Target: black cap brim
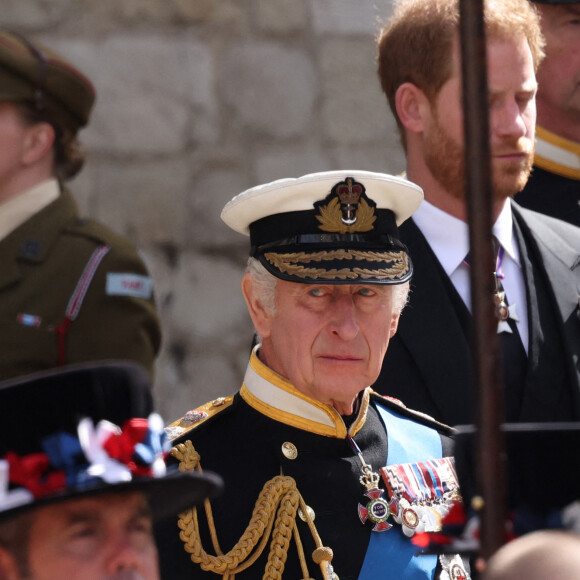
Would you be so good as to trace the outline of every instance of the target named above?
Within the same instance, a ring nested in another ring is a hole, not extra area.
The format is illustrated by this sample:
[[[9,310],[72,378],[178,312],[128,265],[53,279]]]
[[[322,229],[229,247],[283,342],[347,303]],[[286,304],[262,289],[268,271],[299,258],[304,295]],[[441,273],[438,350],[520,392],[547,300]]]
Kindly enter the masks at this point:
[[[146,497],[154,521],[175,515],[219,494],[223,487],[223,480],[217,474],[210,472],[184,472],[176,471],[157,478],[136,478],[130,481],[112,484],[100,482],[92,486],[73,488],[68,488],[63,492],[43,497],[22,505],[0,512],[0,522],[22,514],[28,511],[70,500],[80,499],[97,495],[104,495],[113,493],[140,492]]]

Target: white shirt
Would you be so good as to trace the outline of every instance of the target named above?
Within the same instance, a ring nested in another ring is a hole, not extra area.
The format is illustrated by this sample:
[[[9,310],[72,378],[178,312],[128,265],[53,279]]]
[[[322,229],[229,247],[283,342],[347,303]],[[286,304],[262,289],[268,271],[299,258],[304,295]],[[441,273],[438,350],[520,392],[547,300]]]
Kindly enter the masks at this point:
[[[425,237],[457,291],[471,313],[470,268],[464,263],[464,259],[469,252],[469,228],[467,223],[446,213],[428,202],[424,200],[412,218]],[[502,282],[509,305],[515,305],[518,318],[517,325],[523,345],[527,353],[529,341],[529,328],[527,314],[527,304],[525,284],[518,247],[514,237],[511,204],[507,202],[492,228],[493,234],[505,249],[502,268],[505,277]]]
[[[32,188],[21,194],[15,196],[0,205],[0,241],[4,240],[9,234],[33,216],[58,198],[60,194],[60,189],[56,179],[49,179]]]

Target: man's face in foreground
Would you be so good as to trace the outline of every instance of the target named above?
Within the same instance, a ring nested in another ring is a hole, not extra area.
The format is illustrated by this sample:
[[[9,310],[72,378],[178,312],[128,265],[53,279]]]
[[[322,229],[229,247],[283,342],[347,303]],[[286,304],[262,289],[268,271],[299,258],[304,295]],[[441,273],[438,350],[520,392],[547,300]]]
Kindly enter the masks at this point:
[[[22,577],[15,562],[6,576],[7,580],[159,580],[157,554],[152,534],[152,521],[146,501],[139,492],[113,493],[60,502],[36,509],[30,529],[28,552],[28,573]]]
[[[353,401],[359,392],[374,382],[378,376],[389,340],[396,331],[399,315],[393,304],[393,287],[386,285],[345,285],[303,284],[278,280],[276,288],[276,312],[264,319],[262,327],[258,329],[263,339],[260,355],[268,366],[287,379],[302,393],[321,402],[333,405],[342,415],[351,414]]]

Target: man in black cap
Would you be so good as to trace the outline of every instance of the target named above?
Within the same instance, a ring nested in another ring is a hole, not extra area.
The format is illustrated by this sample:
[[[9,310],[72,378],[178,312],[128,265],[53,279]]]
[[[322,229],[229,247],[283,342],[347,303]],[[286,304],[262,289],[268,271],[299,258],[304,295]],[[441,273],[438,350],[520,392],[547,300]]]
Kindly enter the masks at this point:
[[[457,0],[401,0],[380,34],[378,44],[379,78],[400,130],[406,154],[408,179],[424,188],[425,201],[400,230],[401,239],[407,246],[416,266],[408,307],[387,353],[376,390],[391,395],[449,425],[471,424],[476,416],[473,360],[471,354],[471,303],[469,230],[467,220],[465,165],[466,146],[463,135],[461,59],[459,37],[459,4]],[[486,30],[493,233],[496,252],[495,268],[488,273],[494,286],[498,338],[501,346],[506,419],[512,423],[580,420],[580,230],[572,225],[522,208],[509,199],[526,184],[533,161],[536,80],[535,71],[543,57],[543,41],[536,12],[527,0],[489,0],[484,3]]]
[[[534,0],[541,18],[541,28],[546,40],[546,56],[538,70],[536,146],[533,171],[525,188],[514,197],[520,205],[580,226],[580,0]]]
[[[75,202],[63,183],[78,173],[85,161],[76,135],[88,122],[95,98],[94,86],[80,71],[50,49],[32,43],[16,33],[0,31],[0,264],[0,380],[64,364],[109,358],[133,360],[152,370],[160,342],[160,328],[153,300],[152,281],[143,262],[130,242],[98,223],[79,218]]]
[[[73,365],[62,370],[43,372],[0,384],[0,407],[3,411],[0,426],[0,577],[4,580],[114,580],[159,580],[157,553],[152,533],[152,521],[173,513],[220,491],[221,481],[215,474],[167,472],[164,460],[168,447],[161,418],[151,412],[150,382],[146,372],[137,364],[119,363]]]
[[[397,227],[412,214],[422,199],[421,189],[407,181],[387,175],[360,171],[333,171],[277,181],[242,192],[225,206],[221,218],[236,231],[250,236],[251,251],[242,289],[259,341],[251,356],[241,389],[235,396],[216,400],[188,413],[168,428],[176,437],[172,454],[185,469],[220,469],[227,491],[202,513],[192,509],[165,522],[158,531],[162,575],[175,580],[200,577],[207,573],[244,578],[407,578],[415,580],[433,578],[437,568],[466,575],[460,560],[420,554],[412,539],[417,532],[435,528],[457,493],[452,460],[447,456],[450,429],[373,392],[369,387],[377,377],[388,342],[395,333],[413,269],[406,248],[398,240]]]

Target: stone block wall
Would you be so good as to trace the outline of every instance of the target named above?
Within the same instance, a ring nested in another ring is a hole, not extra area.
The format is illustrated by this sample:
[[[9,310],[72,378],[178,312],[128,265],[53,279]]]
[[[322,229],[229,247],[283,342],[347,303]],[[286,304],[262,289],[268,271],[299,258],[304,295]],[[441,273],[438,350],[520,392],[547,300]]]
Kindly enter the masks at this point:
[[[391,0],[3,0],[1,25],[15,29],[58,50],[88,74],[97,86],[98,99],[90,127],[80,134],[90,156],[84,172],[70,185],[84,213],[100,220],[133,239],[142,250],[154,276],[157,300],[164,332],[163,347],[157,366],[154,395],[165,418],[171,419],[212,398],[236,391],[243,376],[253,332],[239,289],[249,241],[221,223],[219,215],[224,204],[237,193],[260,183],[317,171],[352,168],[399,173],[405,167],[394,122],[380,88],[375,69],[375,39],[381,21],[391,13]]]

